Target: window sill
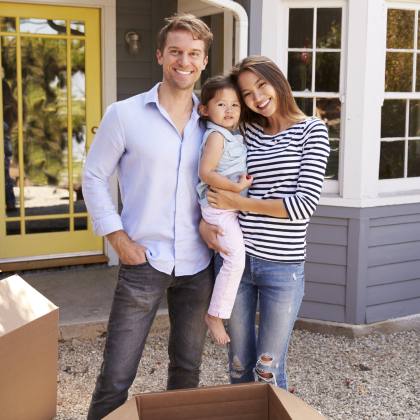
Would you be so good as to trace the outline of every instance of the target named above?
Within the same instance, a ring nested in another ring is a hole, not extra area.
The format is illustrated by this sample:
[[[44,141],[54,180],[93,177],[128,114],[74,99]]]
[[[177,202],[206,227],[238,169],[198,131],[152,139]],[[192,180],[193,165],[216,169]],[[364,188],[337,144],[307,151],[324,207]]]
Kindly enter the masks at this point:
[[[359,198],[360,199],[352,198],[346,198],[342,197],[337,194],[324,194],[321,196],[319,204],[325,206],[349,207],[360,208],[395,205],[419,203],[420,205],[420,190],[411,190],[413,191],[385,192],[380,193],[377,197]]]

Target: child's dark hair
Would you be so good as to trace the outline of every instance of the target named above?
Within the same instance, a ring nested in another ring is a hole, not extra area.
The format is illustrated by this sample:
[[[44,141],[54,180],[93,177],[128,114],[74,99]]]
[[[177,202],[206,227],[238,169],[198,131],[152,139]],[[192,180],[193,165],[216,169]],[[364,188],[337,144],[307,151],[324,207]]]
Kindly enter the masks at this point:
[[[218,75],[210,78],[206,80],[201,89],[201,105],[207,106],[210,100],[215,96],[218,91],[225,89],[233,89],[237,93],[239,101],[241,97],[239,89],[231,76]],[[208,119],[207,117],[201,116],[202,119]],[[241,114],[242,112],[242,106],[241,108]]]

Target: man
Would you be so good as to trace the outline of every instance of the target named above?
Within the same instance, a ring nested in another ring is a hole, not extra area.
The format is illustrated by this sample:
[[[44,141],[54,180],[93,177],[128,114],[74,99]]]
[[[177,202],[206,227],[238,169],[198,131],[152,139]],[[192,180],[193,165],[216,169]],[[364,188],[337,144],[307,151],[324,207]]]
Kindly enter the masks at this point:
[[[163,70],[163,81],[147,92],[113,104],[107,109],[86,161],[83,184],[83,194],[97,234],[106,236],[119,256],[121,263],[118,280],[111,311],[103,362],[93,395],[88,415],[89,420],[100,419],[125,402],[130,387],[135,377],[147,336],[162,298],[167,291],[169,317],[171,325],[169,343],[168,389],[194,387],[198,386],[202,352],[206,331],[204,320],[213,286],[213,277],[210,252],[200,237],[198,230],[200,215],[195,188],[198,181],[198,158],[202,135],[193,88],[207,62],[212,35],[206,24],[192,15],[179,15],[167,19],[158,36],[157,59]],[[117,214],[109,193],[108,180],[117,169],[123,207],[121,217]]]

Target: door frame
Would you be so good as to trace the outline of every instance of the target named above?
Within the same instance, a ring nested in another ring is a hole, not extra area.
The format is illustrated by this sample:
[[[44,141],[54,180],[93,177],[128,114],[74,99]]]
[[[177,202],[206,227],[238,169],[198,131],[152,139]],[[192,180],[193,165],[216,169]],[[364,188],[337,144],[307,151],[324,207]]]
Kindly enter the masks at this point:
[[[76,7],[95,8],[101,10],[100,34],[101,48],[101,72],[102,116],[109,105],[117,100],[117,81],[116,38],[116,0],[17,0],[0,0],[0,3],[23,3],[37,5],[47,5]],[[109,265],[118,265],[118,257],[116,253],[110,245],[108,241],[104,238],[104,252],[109,260]],[[116,207],[118,207],[118,187],[116,175],[114,175],[111,181],[111,192],[113,201]]]

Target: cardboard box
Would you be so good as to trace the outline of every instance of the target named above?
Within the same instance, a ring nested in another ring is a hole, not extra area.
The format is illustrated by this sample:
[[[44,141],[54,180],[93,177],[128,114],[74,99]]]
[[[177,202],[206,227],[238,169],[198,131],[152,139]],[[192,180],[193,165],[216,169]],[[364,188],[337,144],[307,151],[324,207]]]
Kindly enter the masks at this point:
[[[105,420],[285,420],[289,419],[298,420],[317,420],[326,419],[320,413],[295,396],[283,390],[268,384],[256,383],[229,385],[153,393],[140,394],[129,400],[123,405],[107,416]]]
[[[0,418],[10,420],[44,420],[51,419],[56,415],[57,385],[58,338],[58,308],[18,276],[14,275],[0,281]]]

